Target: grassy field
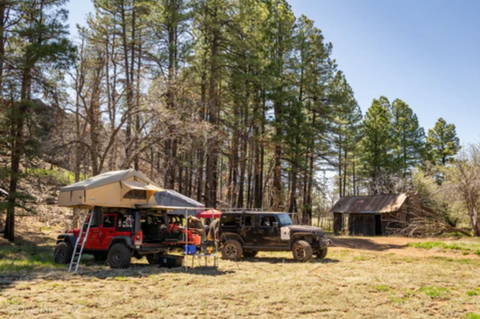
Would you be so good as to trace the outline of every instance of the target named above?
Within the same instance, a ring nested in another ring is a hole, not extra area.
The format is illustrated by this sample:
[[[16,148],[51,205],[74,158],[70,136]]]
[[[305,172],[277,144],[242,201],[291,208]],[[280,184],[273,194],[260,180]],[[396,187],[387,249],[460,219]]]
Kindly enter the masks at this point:
[[[36,239],[36,245],[26,241],[14,246],[3,244],[0,248],[0,318],[15,318],[203,318],[333,318],[480,318],[480,257],[474,254],[463,255],[462,250],[429,248],[427,244],[419,248],[409,247],[409,240],[390,238],[334,238],[338,246],[331,249],[325,260],[306,263],[294,262],[290,253],[261,253],[255,258],[238,262],[220,261],[219,268],[207,267],[165,269],[148,265],[144,260],[136,261],[128,270],[111,270],[86,258],[78,274],[67,274],[66,267],[52,264],[53,232],[45,231],[45,240]],[[480,242],[470,240],[459,245],[476,247]]]

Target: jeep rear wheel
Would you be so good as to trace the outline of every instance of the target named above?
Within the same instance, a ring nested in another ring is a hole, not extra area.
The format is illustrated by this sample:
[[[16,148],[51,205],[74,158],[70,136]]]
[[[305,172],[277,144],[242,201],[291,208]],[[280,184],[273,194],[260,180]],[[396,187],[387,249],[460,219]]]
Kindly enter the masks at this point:
[[[326,256],[328,252],[328,248],[326,248],[328,247],[324,248],[317,253],[316,255],[318,259],[324,259]]]
[[[111,268],[128,268],[130,264],[131,258],[131,253],[130,249],[124,244],[122,243],[118,243],[113,245],[110,249],[108,253],[108,260]]]
[[[255,257],[258,253],[258,251],[246,250],[243,252],[243,256],[246,258],[251,258]]]
[[[66,264],[70,262],[71,260],[73,250],[71,246],[68,242],[62,242],[58,244],[57,245],[54,252],[54,259],[55,263],[62,264]]]
[[[237,260],[241,258],[243,254],[243,249],[242,245],[236,240],[230,239],[223,244],[222,253],[222,258],[224,259],[233,260]]]
[[[300,240],[294,243],[292,248],[293,256],[295,260],[304,262],[309,261],[312,257],[312,253],[313,255],[312,249],[309,243],[303,240]]]

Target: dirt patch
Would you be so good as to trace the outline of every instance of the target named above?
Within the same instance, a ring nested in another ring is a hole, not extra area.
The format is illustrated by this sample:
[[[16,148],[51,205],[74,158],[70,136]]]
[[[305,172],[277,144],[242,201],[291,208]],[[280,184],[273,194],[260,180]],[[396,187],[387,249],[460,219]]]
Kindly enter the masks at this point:
[[[429,241],[445,241],[454,242],[469,241],[463,239],[459,240],[453,239],[445,239],[431,238],[419,239],[399,237],[333,237],[334,247],[331,249],[342,249],[363,250],[375,252],[388,253],[405,256],[426,257],[439,256],[455,258],[463,258],[480,259],[480,257],[474,254],[464,255],[459,251],[451,251],[451,250],[443,252],[442,250],[434,249],[429,250],[410,247],[407,245],[410,243]]]

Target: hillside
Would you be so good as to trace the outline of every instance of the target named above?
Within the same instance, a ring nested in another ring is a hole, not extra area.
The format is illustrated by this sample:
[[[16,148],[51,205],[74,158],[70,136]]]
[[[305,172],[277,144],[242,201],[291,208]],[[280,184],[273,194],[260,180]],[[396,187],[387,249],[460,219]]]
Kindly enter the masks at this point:
[[[16,212],[17,220],[17,230],[21,232],[21,227],[25,225],[25,220],[35,221],[37,226],[46,228],[57,227],[66,228],[70,225],[73,215],[73,209],[58,207],[57,205],[60,188],[74,182],[74,177],[72,173],[67,170],[58,167],[38,160],[35,164],[36,168],[23,170],[25,177],[20,180],[18,188],[19,193],[27,196],[24,208],[17,208]],[[0,188],[8,190],[8,183],[4,180],[0,180]],[[0,222],[0,229],[3,229],[4,219],[5,217],[3,213]],[[4,196],[0,200],[5,200]]]

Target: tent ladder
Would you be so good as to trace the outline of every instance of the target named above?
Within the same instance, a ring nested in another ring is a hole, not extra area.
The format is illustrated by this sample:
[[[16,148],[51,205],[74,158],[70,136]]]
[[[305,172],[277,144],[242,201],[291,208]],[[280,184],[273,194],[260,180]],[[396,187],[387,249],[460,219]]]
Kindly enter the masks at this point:
[[[77,272],[83,252],[84,246],[88,236],[92,221],[94,217],[94,210],[91,210],[90,218],[89,218],[86,230],[85,229],[85,234],[80,244],[80,242],[88,215],[85,216],[82,222],[82,223],[78,237],[77,237],[71,260],[69,267],[68,272],[72,271],[73,266],[75,266],[75,268],[74,272]]]

